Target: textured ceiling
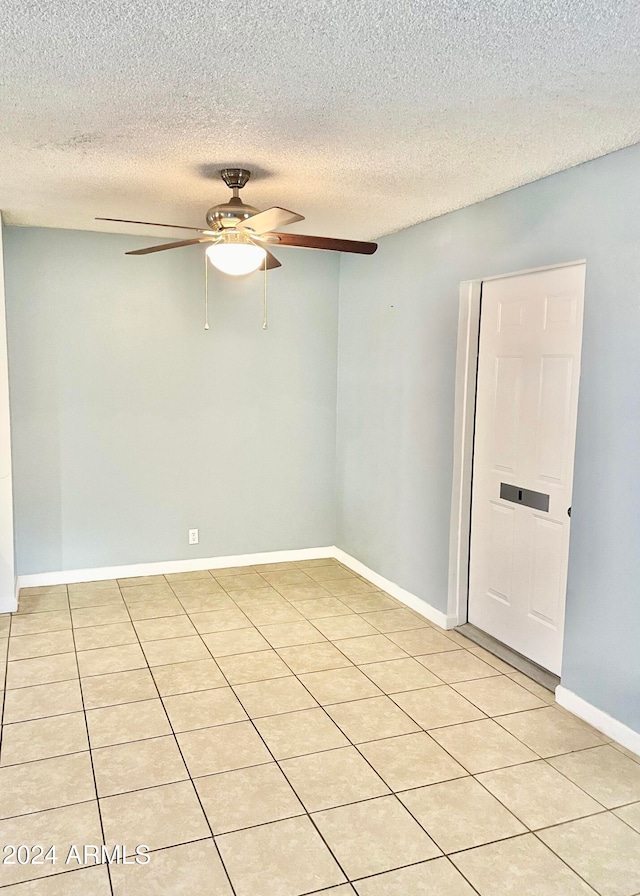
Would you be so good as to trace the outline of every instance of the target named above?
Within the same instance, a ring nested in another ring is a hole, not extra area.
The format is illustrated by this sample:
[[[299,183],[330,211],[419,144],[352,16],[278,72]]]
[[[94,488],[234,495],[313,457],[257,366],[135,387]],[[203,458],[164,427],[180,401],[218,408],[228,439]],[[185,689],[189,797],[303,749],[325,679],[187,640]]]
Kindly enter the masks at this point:
[[[117,229],[92,221],[97,214],[200,225],[208,207],[229,195],[216,173],[223,165],[242,165],[256,172],[242,198],[260,208],[280,203],[308,218],[291,230],[357,238],[371,238],[454,209],[640,140],[640,4],[632,0],[311,0],[6,0],[0,7],[0,205],[8,223],[89,229]]]

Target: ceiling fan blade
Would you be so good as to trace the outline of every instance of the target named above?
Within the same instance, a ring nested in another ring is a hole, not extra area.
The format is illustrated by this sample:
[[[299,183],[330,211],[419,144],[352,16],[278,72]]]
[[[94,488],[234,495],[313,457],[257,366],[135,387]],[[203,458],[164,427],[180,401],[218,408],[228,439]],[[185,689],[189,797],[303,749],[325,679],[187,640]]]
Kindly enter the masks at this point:
[[[369,255],[375,253],[378,247],[377,243],[360,241],[321,237],[292,233],[271,232],[264,235],[278,237],[278,245],[328,250]]]
[[[281,226],[304,220],[304,216],[282,208],[274,207],[251,216],[237,225],[238,229],[245,229],[257,234],[262,234]]]
[[[137,250],[133,250],[125,253],[127,255],[144,255],[169,249],[177,248],[201,243],[216,242],[208,236],[162,244]]]
[[[102,217],[96,217],[95,220],[102,221],[106,221],[120,223],[125,223],[138,224],[148,226],[154,226],[167,227],[175,229],[182,229],[194,231],[205,234],[214,234],[214,231],[204,229],[195,227],[154,222],[136,221],[125,219],[118,219]]]
[[[280,261],[271,253],[265,249],[266,255],[266,259],[260,264],[259,270],[264,271],[266,266],[266,270],[277,268],[282,266]],[[264,245],[260,248],[264,249]]]

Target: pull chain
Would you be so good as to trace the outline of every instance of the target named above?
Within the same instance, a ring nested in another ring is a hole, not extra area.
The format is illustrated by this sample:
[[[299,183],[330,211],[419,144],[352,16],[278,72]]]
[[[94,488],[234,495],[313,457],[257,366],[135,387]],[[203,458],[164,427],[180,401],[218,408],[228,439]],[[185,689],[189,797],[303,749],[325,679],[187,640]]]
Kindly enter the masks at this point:
[[[263,320],[262,329],[267,331],[268,327],[268,322],[267,289],[267,270],[266,261],[265,259],[264,274],[264,281],[263,304]]]
[[[208,296],[209,292],[208,287],[208,261],[207,256],[205,251],[204,255],[205,271],[205,322],[204,329],[209,331],[208,314]]]

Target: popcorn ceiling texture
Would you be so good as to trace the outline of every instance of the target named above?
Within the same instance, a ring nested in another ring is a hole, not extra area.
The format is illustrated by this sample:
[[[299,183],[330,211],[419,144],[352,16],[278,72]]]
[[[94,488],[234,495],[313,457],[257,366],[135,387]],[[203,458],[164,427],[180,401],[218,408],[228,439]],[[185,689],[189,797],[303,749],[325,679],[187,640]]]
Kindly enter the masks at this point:
[[[5,0],[0,9],[0,203],[7,223],[83,229],[119,229],[92,221],[95,215],[200,224],[208,207],[229,195],[216,173],[223,165],[244,165],[256,172],[243,197],[258,208],[279,204],[303,213],[308,220],[290,229],[357,238],[372,238],[471,203],[640,140],[640,6],[636,0],[485,0],[145,0]]]

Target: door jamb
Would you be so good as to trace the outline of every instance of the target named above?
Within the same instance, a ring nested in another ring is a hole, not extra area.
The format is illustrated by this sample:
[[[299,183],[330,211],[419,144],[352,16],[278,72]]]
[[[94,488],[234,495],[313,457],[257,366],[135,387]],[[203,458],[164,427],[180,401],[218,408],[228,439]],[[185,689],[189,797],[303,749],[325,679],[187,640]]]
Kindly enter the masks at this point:
[[[482,282],[577,265],[586,263],[586,258],[573,261],[460,282],[455,394],[453,465],[449,546],[449,565],[447,615],[455,620],[454,625],[462,625],[468,621],[468,582],[471,514],[471,495],[476,397],[476,383],[480,318],[480,303]]]

